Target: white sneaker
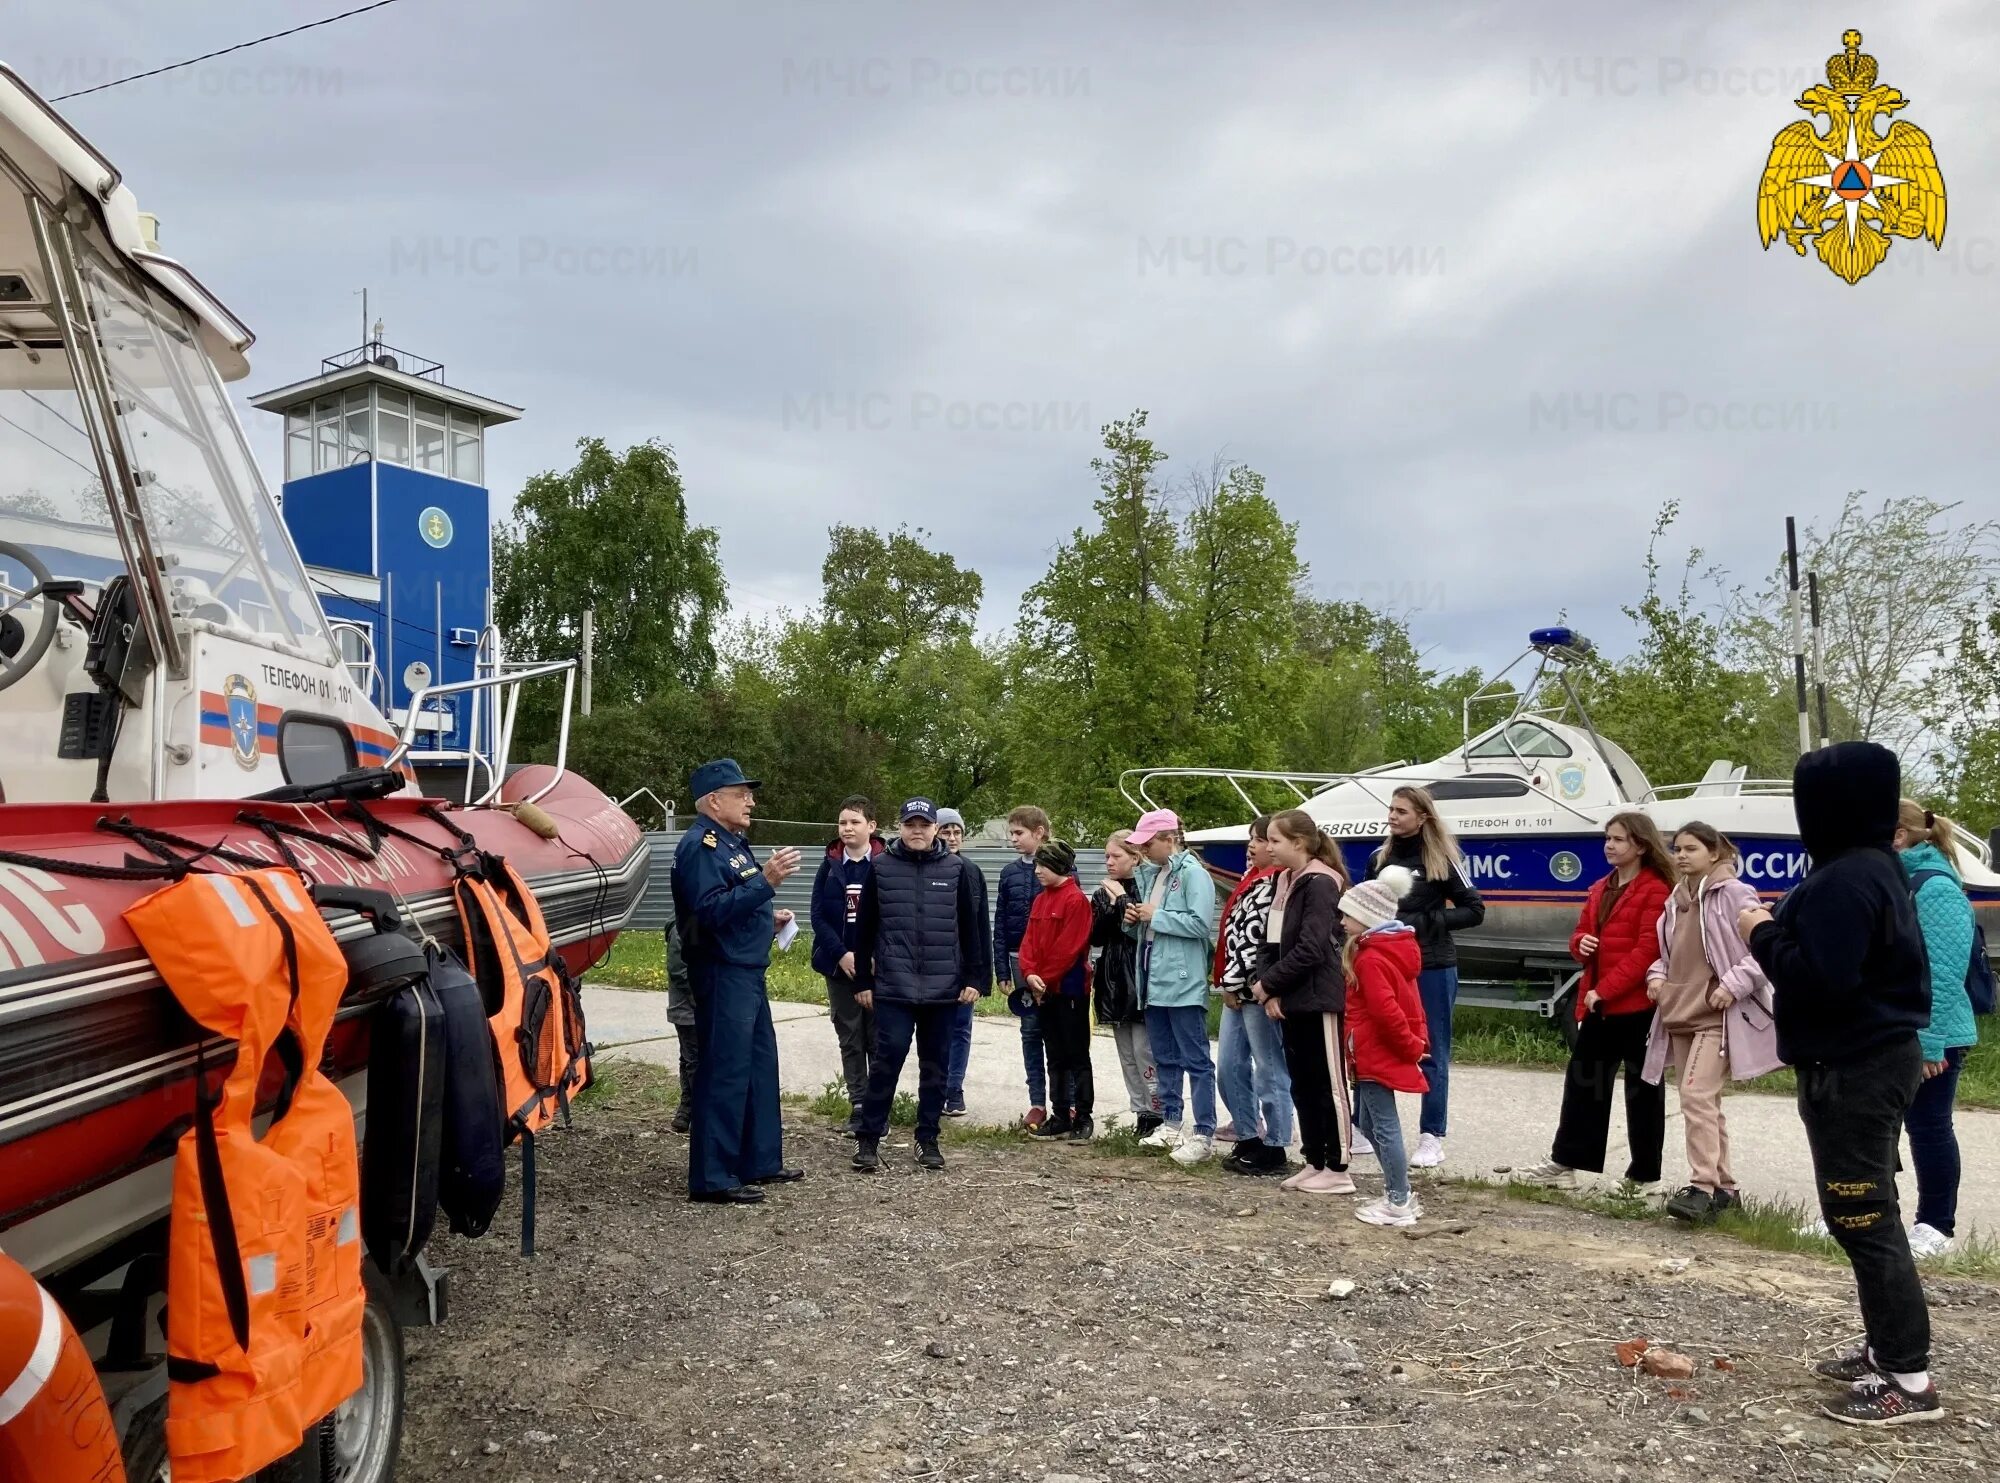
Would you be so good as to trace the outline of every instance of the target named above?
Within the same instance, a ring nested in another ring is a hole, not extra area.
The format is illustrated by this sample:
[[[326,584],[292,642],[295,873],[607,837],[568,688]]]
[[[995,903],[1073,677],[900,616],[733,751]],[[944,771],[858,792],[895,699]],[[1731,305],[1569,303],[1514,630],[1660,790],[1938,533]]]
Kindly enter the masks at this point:
[[[1182,1136],[1180,1128],[1172,1125],[1163,1124],[1149,1135],[1138,1142],[1140,1147],[1155,1149],[1172,1149],[1180,1143]]]
[[[1357,1131],[1352,1134],[1350,1153],[1350,1158],[1370,1158],[1375,1157],[1375,1149],[1371,1141],[1364,1135]]]
[[[1434,1168],[1443,1164],[1445,1157],[1444,1141],[1427,1133],[1420,1136],[1415,1150],[1409,1160],[1410,1166],[1418,1168]]]
[[[1796,1227],[1796,1233],[1799,1237],[1830,1239],[1830,1230],[1823,1218],[1813,1218]]]
[[[1194,1134],[1182,1140],[1170,1155],[1173,1161],[1186,1166],[1198,1164],[1212,1156],[1214,1149],[1214,1138],[1208,1135]]]
[[[1513,1179],[1518,1183],[1556,1189],[1573,1189],[1576,1183],[1575,1170],[1551,1159],[1516,1172]]]
[[[1407,1227],[1416,1225],[1420,1213],[1413,1197],[1398,1203],[1386,1195],[1361,1206],[1355,1211],[1356,1219],[1372,1225],[1390,1227]]]
[[[1954,1239],[1926,1224],[1918,1223],[1912,1229],[1909,1236],[1909,1242],[1913,1255],[1920,1260],[1942,1255],[1949,1251]]]

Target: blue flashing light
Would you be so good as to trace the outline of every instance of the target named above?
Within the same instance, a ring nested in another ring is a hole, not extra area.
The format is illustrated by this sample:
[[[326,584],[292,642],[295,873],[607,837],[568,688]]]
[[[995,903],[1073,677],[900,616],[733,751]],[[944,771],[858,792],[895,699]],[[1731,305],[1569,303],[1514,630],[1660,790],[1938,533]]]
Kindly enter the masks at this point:
[[[1548,647],[1572,647],[1576,645],[1577,638],[1573,630],[1566,626],[1555,626],[1536,629],[1529,636],[1530,645],[1537,648]]]

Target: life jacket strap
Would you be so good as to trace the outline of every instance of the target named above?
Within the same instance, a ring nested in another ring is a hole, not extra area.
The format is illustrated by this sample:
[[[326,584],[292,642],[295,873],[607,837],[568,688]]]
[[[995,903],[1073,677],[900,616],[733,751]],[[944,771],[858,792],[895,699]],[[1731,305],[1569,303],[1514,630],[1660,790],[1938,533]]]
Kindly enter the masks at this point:
[[[204,1051],[198,1042],[196,1058],[196,1162],[210,1236],[232,1334],[239,1349],[248,1352],[251,1340],[249,1302],[239,1242],[220,1158],[214,1115],[220,1096],[207,1090]]]

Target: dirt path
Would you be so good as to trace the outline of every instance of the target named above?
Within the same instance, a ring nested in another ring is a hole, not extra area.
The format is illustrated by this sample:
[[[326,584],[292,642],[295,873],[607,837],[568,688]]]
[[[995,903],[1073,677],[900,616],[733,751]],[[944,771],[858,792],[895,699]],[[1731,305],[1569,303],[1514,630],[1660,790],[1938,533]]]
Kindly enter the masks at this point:
[[[847,1173],[848,1144],[806,1113],[788,1109],[788,1152],[809,1176],[754,1210],[693,1206],[685,1200],[685,1141],[669,1135],[653,1072],[623,1066],[615,1093],[541,1146],[540,1257],[524,1264],[511,1241],[512,1206],[483,1242],[440,1237],[431,1255],[452,1268],[453,1318],[443,1330],[414,1332],[402,1480],[940,1480],[1293,1480],[1504,1475],[1519,1479],[1916,1478],[2000,1473],[2000,1288],[1933,1281],[1939,1378],[1953,1419],[1891,1434],[1856,1433],[1816,1419],[1806,1358],[1853,1337],[1846,1274],[1822,1264],[1456,1188],[1430,1190],[1421,1240],[1353,1222],[1350,1200],[1282,1196],[1272,1184],[1077,1149],[979,1140],[947,1146],[948,1172],[921,1175],[901,1137],[874,1180]],[[1612,1346],[1642,1333],[1694,1356],[1698,1374],[1678,1387],[1619,1367]],[[1355,1284],[1343,1302],[1323,1296],[1336,1277]]]

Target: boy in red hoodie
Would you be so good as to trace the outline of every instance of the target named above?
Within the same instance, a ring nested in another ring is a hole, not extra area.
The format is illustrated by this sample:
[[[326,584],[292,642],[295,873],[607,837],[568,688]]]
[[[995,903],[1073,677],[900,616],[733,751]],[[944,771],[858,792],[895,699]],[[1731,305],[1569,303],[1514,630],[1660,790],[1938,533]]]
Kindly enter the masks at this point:
[[[1414,882],[1412,871],[1393,864],[1341,896],[1338,908],[1348,927],[1342,958],[1347,982],[1346,1025],[1350,1037],[1355,1081],[1355,1121],[1374,1146],[1385,1178],[1385,1196],[1356,1209],[1357,1218],[1372,1225],[1412,1227],[1422,1212],[1412,1193],[1396,1095],[1398,1091],[1421,1094],[1429,1083],[1419,1063],[1429,1050],[1426,1023],[1417,986],[1422,954],[1414,931],[1398,919],[1399,904]]]
[[[1077,1142],[1093,1137],[1094,1088],[1090,1055],[1090,1010],[1088,953],[1093,917],[1092,909],[1074,876],[1076,853],[1067,843],[1051,839],[1038,848],[1032,858],[1040,892],[1034,899],[1017,957],[1017,972],[1034,997],[1050,1064],[1052,1114],[1033,1131],[1040,1137],[1066,1136]]]

